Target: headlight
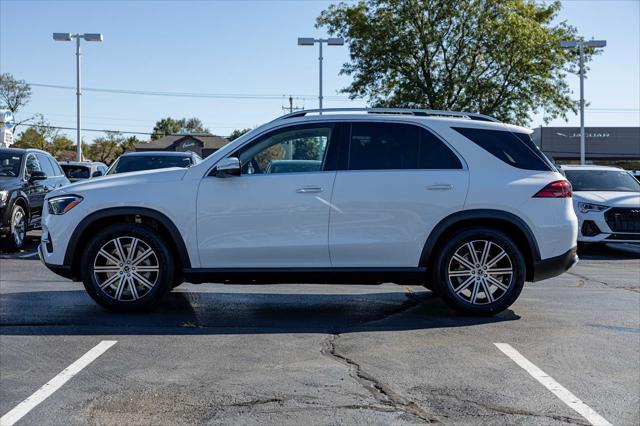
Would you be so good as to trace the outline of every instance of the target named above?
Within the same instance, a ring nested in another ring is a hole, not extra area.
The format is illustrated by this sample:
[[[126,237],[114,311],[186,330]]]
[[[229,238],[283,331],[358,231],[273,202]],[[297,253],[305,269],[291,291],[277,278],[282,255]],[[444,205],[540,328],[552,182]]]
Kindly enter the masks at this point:
[[[9,194],[8,191],[4,190],[3,190],[1,191],[0,192],[0,207],[3,207],[6,203],[8,199]]]
[[[80,203],[83,199],[83,197],[75,195],[65,195],[52,198],[48,200],[48,210],[50,214],[57,215],[61,215],[66,213],[72,209]]]
[[[591,211],[600,212],[609,209],[609,206],[601,205],[596,204],[579,202],[578,204],[578,208],[582,213],[586,213]]]

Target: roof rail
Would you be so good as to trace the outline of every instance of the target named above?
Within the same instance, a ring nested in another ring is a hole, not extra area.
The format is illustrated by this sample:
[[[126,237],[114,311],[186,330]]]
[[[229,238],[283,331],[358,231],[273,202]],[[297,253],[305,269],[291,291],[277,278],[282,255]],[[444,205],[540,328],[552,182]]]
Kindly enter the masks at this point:
[[[477,113],[438,110],[420,109],[390,108],[327,108],[325,109],[315,109],[301,110],[290,113],[277,118],[273,122],[277,121],[292,118],[304,117],[308,114],[315,113],[338,112],[366,112],[369,114],[395,114],[421,116],[439,116],[465,118],[472,120],[496,122],[500,121],[492,117]]]

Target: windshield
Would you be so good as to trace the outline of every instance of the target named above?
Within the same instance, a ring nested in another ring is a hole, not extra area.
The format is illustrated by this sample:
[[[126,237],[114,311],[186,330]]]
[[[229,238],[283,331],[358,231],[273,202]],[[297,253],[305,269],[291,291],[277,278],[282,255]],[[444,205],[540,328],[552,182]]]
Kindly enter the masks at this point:
[[[137,156],[124,156],[119,158],[106,173],[108,175],[128,172],[175,167],[188,167],[191,165],[191,161],[189,157],[143,155]]]
[[[22,154],[6,153],[0,153],[0,177],[18,177],[20,173],[20,169],[22,158]]]
[[[70,179],[88,179],[90,176],[90,169],[84,166],[70,165],[61,165],[62,169],[63,169],[66,176]]]
[[[566,170],[566,176],[572,185],[574,191],[611,191],[634,192],[640,192],[640,183],[636,180],[626,171],[602,170]]]

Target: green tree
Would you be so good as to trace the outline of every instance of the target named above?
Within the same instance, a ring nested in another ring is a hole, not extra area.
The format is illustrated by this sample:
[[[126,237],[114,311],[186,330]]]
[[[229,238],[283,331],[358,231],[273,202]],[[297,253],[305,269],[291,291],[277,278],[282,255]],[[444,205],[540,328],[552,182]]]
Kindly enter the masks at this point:
[[[65,136],[59,134],[57,129],[52,128],[49,123],[42,114],[37,114],[32,118],[33,123],[23,132],[17,138],[14,144],[15,147],[26,148],[34,148],[44,150],[54,154],[61,149],[67,149],[70,143],[73,148],[73,143]]]
[[[143,141],[139,140],[136,136],[130,136],[123,140],[121,144],[121,149],[123,153],[128,152],[135,151],[135,146]]]
[[[209,131],[203,124],[200,119],[194,117],[194,118],[187,119],[183,118],[180,121],[182,127],[181,131],[187,133],[208,133]]]
[[[233,130],[229,136],[226,138],[230,141],[232,141],[238,138],[253,129],[249,128],[245,128],[243,129],[237,129]]]
[[[152,132],[151,139],[154,140],[166,135],[185,133],[206,133],[209,131],[203,124],[200,119],[194,117],[189,119],[184,118],[180,119],[176,119],[169,117],[157,121]]]
[[[4,73],[0,75],[0,109],[8,109],[12,111],[14,115],[17,115],[20,110],[29,103],[31,96],[31,87],[23,80],[16,80],[12,74]],[[21,125],[31,120],[34,117],[30,117],[21,121],[17,121],[15,125],[14,131]]]
[[[56,135],[48,146],[48,150],[52,155],[56,156],[59,152],[64,151],[74,151],[75,145],[71,139],[64,135]]]
[[[293,152],[292,159],[297,160],[322,160],[322,156],[324,145],[323,138],[317,137],[306,137],[293,141]]]
[[[97,161],[109,164],[117,158],[121,154],[123,149],[122,146],[126,139],[118,132],[107,132],[106,136],[97,138],[94,141],[89,147],[89,156],[93,161]]]
[[[533,111],[543,110],[546,120],[565,116],[570,111],[576,111],[577,102],[571,99],[570,90],[565,80],[567,71],[575,70],[577,52],[559,48],[560,40],[576,38],[576,28],[558,19],[560,1],[537,3],[531,0],[372,0],[367,2],[331,5],[317,18],[317,27],[326,27],[330,34],[344,37],[349,44],[351,61],[343,65],[341,73],[352,76],[354,81],[344,91],[353,98],[364,97],[374,106],[442,109],[478,112],[519,124],[527,124]],[[586,52],[588,60],[594,52]]]
[[[181,127],[180,120],[175,119],[168,117],[157,121],[150,139],[154,140],[167,135],[180,133]]]
[[[17,148],[34,148],[39,149],[46,150],[48,146],[48,142],[46,141],[45,137],[34,128],[29,126],[15,141],[13,146]]]

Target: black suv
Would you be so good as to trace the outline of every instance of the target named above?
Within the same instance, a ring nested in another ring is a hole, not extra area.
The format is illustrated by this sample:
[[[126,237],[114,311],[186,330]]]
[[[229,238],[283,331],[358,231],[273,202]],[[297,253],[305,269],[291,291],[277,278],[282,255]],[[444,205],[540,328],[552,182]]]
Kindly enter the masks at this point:
[[[47,193],[69,183],[57,161],[49,154],[43,151],[34,149],[0,148],[0,239],[14,249],[22,248],[27,230],[39,227],[44,198]]]

